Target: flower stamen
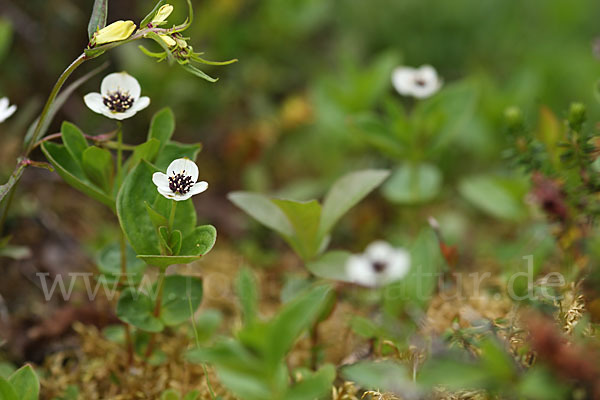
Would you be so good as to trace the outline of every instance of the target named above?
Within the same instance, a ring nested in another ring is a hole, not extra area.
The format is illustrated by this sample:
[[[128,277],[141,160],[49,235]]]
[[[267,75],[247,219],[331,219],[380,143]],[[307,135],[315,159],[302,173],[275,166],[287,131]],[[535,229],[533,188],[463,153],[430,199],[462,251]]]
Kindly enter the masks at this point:
[[[185,169],[180,173],[176,174],[173,171],[173,176],[169,177],[169,186],[170,190],[174,193],[178,193],[182,195],[186,194],[190,191],[193,184],[191,176],[185,175]]]
[[[117,91],[108,93],[107,96],[103,96],[103,104],[108,107],[111,112],[122,113],[131,108],[134,102],[133,97],[129,95],[129,92],[122,92],[118,90]]]

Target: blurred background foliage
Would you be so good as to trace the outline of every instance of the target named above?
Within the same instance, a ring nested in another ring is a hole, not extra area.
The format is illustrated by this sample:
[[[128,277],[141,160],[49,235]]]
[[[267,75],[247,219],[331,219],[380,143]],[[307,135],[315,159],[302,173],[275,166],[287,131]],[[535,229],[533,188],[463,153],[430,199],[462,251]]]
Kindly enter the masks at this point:
[[[597,17],[600,4],[591,0],[568,2],[557,0],[457,0],[452,2],[428,0],[336,0],[208,0],[195,3],[196,19],[189,33],[194,49],[215,60],[238,58],[240,63],[207,71],[221,78],[215,85],[193,78],[180,69],[154,63],[131,44],[109,53],[111,71],[126,70],[140,80],[144,94],[153,99],[150,108],[125,124],[126,142],[139,143],[144,139],[151,114],[166,105],[174,108],[177,120],[176,140],[205,144],[199,160],[202,176],[211,183],[212,206],[221,202],[227,192],[237,189],[274,192],[299,199],[321,196],[332,181],[344,172],[362,167],[396,167],[395,174],[381,191],[388,200],[381,214],[410,227],[416,216],[444,204],[443,225],[452,242],[464,234],[464,214],[476,209],[494,218],[517,221],[529,214],[522,201],[528,183],[501,167],[502,152],[507,146],[503,115],[507,106],[520,105],[533,129],[540,117],[550,129],[562,115],[555,116],[547,110],[564,110],[575,99],[589,105],[590,120],[598,119],[594,88],[598,75]],[[12,139],[12,149],[16,149],[24,129],[40,107],[58,74],[87,45],[86,26],[92,2],[65,0],[30,0],[23,2],[0,0],[0,91],[20,107],[19,115],[3,125],[3,137]],[[397,96],[390,83],[390,72],[399,64],[413,65],[432,64],[443,78],[446,86],[440,94],[421,104]],[[76,122],[88,134],[98,134],[113,129],[111,122],[86,110],[82,95],[99,87],[99,77],[86,83],[56,117],[51,131],[56,132],[62,119]],[[108,20],[141,19],[153,5],[150,1],[111,2]],[[16,152],[3,151],[1,164],[4,177],[12,168]],[[184,2],[176,0],[172,21],[183,20],[186,11]],[[365,243],[378,226],[376,222],[363,236]],[[388,132],[396,130],[401,139],[391,143]],[[215,218],[213,209],[200,212],[210,219]],[[103,61],[95,61],[84,68],[93,69]],[[539,108],[547,105],[545,121]],[[395,207],[394,203],[424,207]],[[235,233],[222,226],[225,235]]]

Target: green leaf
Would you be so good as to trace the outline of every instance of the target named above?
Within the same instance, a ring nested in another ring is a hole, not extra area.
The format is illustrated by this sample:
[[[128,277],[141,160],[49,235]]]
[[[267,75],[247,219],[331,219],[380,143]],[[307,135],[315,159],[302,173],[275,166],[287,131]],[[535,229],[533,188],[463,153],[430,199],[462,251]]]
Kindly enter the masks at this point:
[[[228,194],[228,199],[245,212],[262,224],[286,237],[291,237],[295,233],[291,223],[282,210],[267,197],[261,194],[246,192],[233,192]]]
[[[168,221],[166,217],[156,211],[146,202],[144,202],[148,214],[153,225],[154,225],[157,230],[162,226],[168,227]]]
[[[160,319],[157,318],[153,315],[154,311],[154,303],[149,296],[132,288],[127,288],[122,292],[117,305],[116,311],[117,317],[123,321],[132,325],[144,331],[151,332],[159,332],[163,330],[164,326]]]
[[[258,306],[258,294],[255,280],[250,269],[246,267],[240,270],[236,282],[236,292],[242,307],[242,314],[246,325],[250,324],[256,319]]]
[[[415,165],[405,164],[396,168],[388,181],[382,186],[382,194],[391,202],[402,204],[415,204],[429,201],[436,197],[441,188],[442,180],[442,176],[438,168],[430,164],[419,164]]]
[[[196,160],[198,154],[202,148],[202,144],[186,144],[170,141],[164,144],[157,157],[154,164],[160,171],[165,171],[171,162],[177,159],[186,157],[193,161]]]
[[[192,256],[202,256],[209,252],[215,244],[217,236],[217,232],[214,226],[210,225],[197,226],[191,233],[190,233],[184,237],[180,253],[181,255]]]
[[[4,378],[0,377],[0,399],[3,400],[20,400],[11,384]]]
[[[289,200],[274,199],[270,200],[279,207],[284,213],[293,226],[294,232],[293,237],[287,239],[298,254],[306,261],[312,258],[318,253],[320,241],[318,233],[321,214],[321,206],[315,199],[307,202],[300,202]]]
[[[323,254],[318,260],[310,262],[306,265],[309,271],[313,273],[316,276],[322,278],[348,282],[349,280],[346,271],[346,265],[351,253],[344,251],[333,251]]]
[[[99,271],[109,283],[115,282],[119,280],[121,276],[121,256],[120,245],[116,242],[112,242],[101,250],[96,257],[96,261]],[[146,269],[146,264],[142,261],[136,258],[136,254],[128,244],[126,247],[127,277],[127,282],[133,284],[139,283]]]
[[[192,310],[195,312],[201,304],[203,294],[202,279],[189,276],[173,275],[165,277],[160,318],[166,326],[174,326],[182,323],[192,317],[190,309],[190,300]]]
[[[459,189],[460,194],[471,203],[482,211],[495,217],[512,220],[519,220],[527,214],[523,199],[528,189],[528,184],[523,180],[503,178],[490,175],[479,175],[464,179],[460,182]]]
[[[138,255],[137,257],[145,262],[149,265],[155,266],[160,268],[165,269],[171,265],[182,264],[188,264],[199,260],[202,256],[192,256],[180,255],[174,256],[152,255]]]
[[[12,374],[8,379],[8,381],[12,386],[19,400],[38,400],[40,389],[40,383],[37,375],[30,365],[25,365]]]
[[[111,210],[115,210],[115,200],[102,191],[87,178],[82,168],[67,150],[64,146],[49,142],[44,142],[41,147],[44,154],[48,160],[56,170],[57,173],[71,186],[98,201],[108,206]]]
[[[122,228],[130,244],[137,254],[154,255],[160,254],[159,242],[156,232],[146,208],[145,203],[153,204],[159,195],[152,181],[152,174],[157,171],[154,167],[145,161],[142,161],[131,171],[124,181],[118,194],[117,199],[117,214]]]
[[[201,394],[199,390],[194,390],[189,392],[184,396],[183,400],[196,400],[200,399],[200,394]]]
[[[160,400],[180,400],[180,394],[176,391],[172,389],[168,389],[163,392],[160,397]]]
[[[86,176],[106,193],[110,193],[114,169],[113,161],[111,153],[107,150],[94,146],[90,146],[83,152],[82,159],[82,166]]]
[[[175,256],[179,254],[182,246],[182,234],[180,230],[175,230],[171,232],[169,239],[169,246],[172,252],[172,255],[176,255]]]
[[[132,168],[143,159],[149,162],[153,162],[157,156],[160,148],[162,144],[156,139],[148,139],[147,141],[135,147],[134,151],[126,163],[125,168],[130,169]]]
[[[148,134],[148,140],[153,139],[157,139],[160,143],[160,147],[164,146],[171,138],[174,132],[175,128],[175,118],[173,112],[170,108],[167,107],[160,110],[153,116]]]
[[[196,320],[196,331],[199,343],[204,343],[211,339],[222,323],[223,321],[223,315],[219,310],[210,309],[203,312]]]
[[[447,357],[439,359],[432,359],[425,363],[420,372],[419,379],[420,384],[431,388],[439,386],[444,386],[450,390],[473,389],[484,388],[488,379],[488,372],[477,363],[473,363],[461,360],[459,354],[454,357]]]
[[[175,59],[171,51],[168,46],[160,36],[156,33],[152,31],[149,31],[146,35],[146,37],[151,39],[155,41],[165,52],[167,60],[170,66],[174,63]]]
[[[158,230],[159,242],[160,240],[161,247],[168,255],[172,255],[172,251],[169,245],[169,230],[167,226],[160,226]],[[162,250],[161,253],[163,253]]]
[[[387,312],[391,315],[396,315],[403,310],[406,304],[410,304],[420,306],[424,306],[428,304],[436,287],[443,262],[437,238],[433,230],[428,227],[422,230],[410,249],[410,269],[407,275],[400,281],[390,284],[386,289],[386,296],[384,296],[384,305]]]
[[[267,351],[268,360],[271,368],[275,367],[283,358],[292,347],[303,331],[309,328],[316,319],[318,318],[328,299],[328,294],[331,289],[326,285],[316,287],[284,305],[280,312],[274,317],[270,324],[266,342],[269,344]]]
[[[319,229],[320,236],[326,236],[341,217],[383,182],[389,175],[389,171],[385,170],[364,170],[348,174],[336,181],[327,194],[324,200],[323,205],[322,217]]]
[[[392,361],[384,361],[380,362],[372,361],[362,361],[355,364],[342,368],[342,376],[347,380],[353,381],[357,383],[362,387],[369,389],[399,393],[403,387],[410,385],[407,375],[406,369],[401,365]]]
[[[94,3],[90,20],[88,24],[88,33],[90,40],[96,31],[106,27],[108,8],[108,0],[95,0]]]
[[[14,365],[8,362],[0,361],[0,377],[3,378],[8,378],[12,373],[16,371],[16,369]]]
[[[218,78],[213,78],[196,67],[191,64],[187,63],[189,64],[184,64],[182,67],[187,71],[196,76],[206,80],[212,83],[218,81]]]
[[[61,133],[63,142],[65,146],[73,158],[82,164],[82,157],[84,152],[88,147],[88,143],[80,129],[75,125],[69,122],[64,121],[61,127]]]
[[[184,236],[188,235],[195,229],[197,221],[197,216],[192,199],[177,202],[176,210],[172,228],[181,231]],[[170,216],[172,207],[175,202],[176,201],[168,199],[157,193],[157,196],[152,208],[159,214],[166,218]]]
[[[160,7],[166,3],[166,0],[161,0],[157,2],[157,3],[150,13],[140,22],[139,27],[142,28],[146,27],[152,20],[157,12],[160,8]]]
[[[286,394],[285,399],[288,400],[312,400],[322,398],[331,392],[332,383],[336,376],[336,371],[334,366],[330,364],[326,364],[313,374],[311,376],[305,377],[298,383],[293,386]]]

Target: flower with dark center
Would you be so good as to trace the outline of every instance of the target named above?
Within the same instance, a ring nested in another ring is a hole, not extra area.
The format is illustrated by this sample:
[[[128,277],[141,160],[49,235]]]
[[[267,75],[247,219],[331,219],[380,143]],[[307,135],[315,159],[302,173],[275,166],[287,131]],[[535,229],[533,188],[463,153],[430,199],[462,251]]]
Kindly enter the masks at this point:
[[[403,67],[399,67],[394,70],[392,74],[392,84],[399,94],[406,96],[410,96],[418,98],[424,98],[429,97],[436,93],[442,86],[442,82],[438,76],[436,70],[427,64],[419,68]]]
[[[141,88],[137,80],[125,72],[108,74],[103,80],[101,86],[101,93],[90,93],[84,96],[84,103],[93,111],[113,119],[122,120],[131,117],[141,110],[147,107],[151,103],[148,97],[140,97],[141,93]]]
[[[185,158],[174,160],[167,169],[167,173],[158,172],[154,173],[152,178],[153,182],[157,187],[158,192],[165,197],[177,201],[187,200],[194,195],[204,192],[208,187],[208,183],[204,181],[196,182],[198,178],[199,173],[197,165],[192,160]]]
[[[370,287],[376,287],[385,285],[401,279],[407,274],[410,266],[410,256],[408,252],[401,248],[394,248],[389,243],[382,241],[376,241],[368,246],[363,254],[353,255],[348,259],[346,266],[346,272],[348,280],[359,285]]]

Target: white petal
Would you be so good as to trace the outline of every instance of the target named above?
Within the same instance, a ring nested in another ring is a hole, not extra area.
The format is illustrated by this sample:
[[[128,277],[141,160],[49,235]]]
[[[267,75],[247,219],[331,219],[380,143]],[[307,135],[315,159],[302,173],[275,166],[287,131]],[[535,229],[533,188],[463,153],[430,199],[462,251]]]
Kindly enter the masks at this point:
[[[16,111],[17,107],[16,105],[13,105],[5,109],[0,108],[0,123],[3,122],[11,116]]]
[[[203,192],[207,190],[208,186],[208,183],[204,181],[199,181],[201,182],[198,182],[193,185],[188,193],[192,195],[195,195]]]
[[[192,177],[192,182],[196,182],[198,178],[199,173],[197,165],[194,162],[187,158],[182,158],[174,160],[168,167],[167,170],[167,175],[171,176],[179,174],[183,174]]]
[[[346,266],[346,272],[347,276],[351,282],[365,286],[375,286],[377,283],[377,277],[375,273],[369,260],[362,256],[352,255],[348,260]]]
[[[141,92],[141,88],[137,80],[126,72],[120,72],[116,73],[111,73],[104,78],[101,84],[101,93],[105,96],[109,93],[119,91],[122,93],[127,93],[136,100],[140,97]]]
[[[134,116],[137,112],[137,110],[133,108],[131,108],[123,112],[116,112],[108,111],[111,115],[108,117],[118,120],[122,120],[127,119]]]
[[[106,110],[110,112],[110,110],[104,104],[102,95],[99,93],[88,93],[83,98],[86,105],[89,108],[93,111],[100,114],[104,114]]]
[[[143,96],[138,99],[134,102],[132,107],[136,112],[145,109],[150,103],[150,98],[146,96]]]
[[[166,174],[165,174],[161,172],[157,172],[153,174],[152,179],[153,183],[158,187],[156,188],[160,188],[164,190],[169,190],[169,180]]]
[[[8,108],[9,104],[9,99],[7,97],[4,97],[0,98],[0,112],[5,109]]]
[[[165,189],[165,188],[161,186],[157,186],[157,190],[160,194],[169,199],[175,199],[176,195],[169,189]]]
[[[382,262],[387,263],[394,253],[394,248],[388,243],[384,241],[379,240],[372,243],[365,249],[365,254],[369,260],[377,262],[378,261]]]
[[[392,76],[392,84],[399,94],[404,95],[412,95],[412,88],[414,84],[415,69],[408,67],[398,67],[393,71]]]
[[[396,281],[405,277],[408,272],[410,268],[410,256],[409,252],[403,249],[395,249],[393,255],[389,261],[387,267],[385,271],[385,279],[386,283],[390,283]]]
[[[436,71],[432,66],[428,65],[423,65],[416,71],[419,77],[425,81],[430,82],[437,82],[438,80],[438,76]]]
[[[187,193],[183,195],[177,194],[175,194],[175,196],[173,199],[173,200],[178,201],[183,201],[188,199],[192,197],[194,195],[190,192]]]

